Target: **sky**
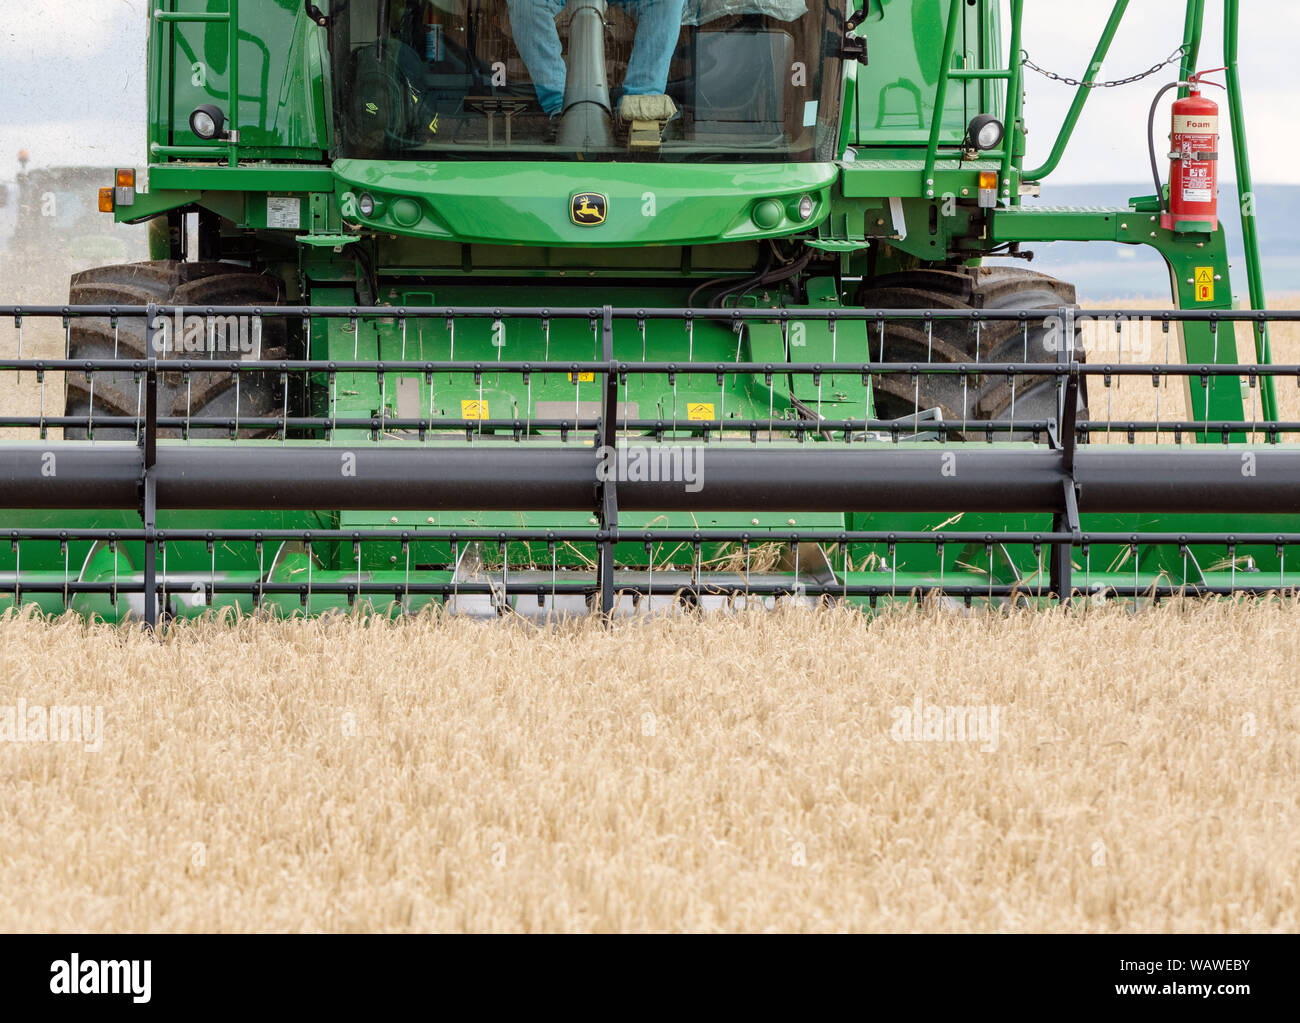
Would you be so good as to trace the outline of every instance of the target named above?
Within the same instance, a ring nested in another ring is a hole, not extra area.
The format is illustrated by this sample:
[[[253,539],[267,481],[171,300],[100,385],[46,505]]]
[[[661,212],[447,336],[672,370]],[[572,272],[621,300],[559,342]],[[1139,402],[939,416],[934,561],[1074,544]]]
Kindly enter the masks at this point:
[[[18,149],[30,150],[33,166],[73,163],[144,166],[145,99],[144,46],[148,0],[0,0],[0,181],[13,179]],[[1242,69],[1254,172],[1258,183],[1300,184],[1300,141],[1295,109],[1300,100],[1300,5],[1291,0],[1242,0]],[[1146,82],[1120,89],[1099,90],[1090,103],[1060,170],[1049,180],[1064,183],[1136,182],[1150,176],[1145,139],[1147,112],[1155,83],[1173,80],[1168,71]],[[1079,78],[1112,5],[1109,0],[1026,0],[1024,47],[1036,63]],[[1184,0],[1134,0],[1101,77],[1124,78],[1165,59],[1181,42]],[[1026,114],[1030,128],[1030,163],[1037,165],[1049,150],[1072,97],[1072,89],[1032,75],[1027,84]],[[1204,66],[1221,65],[1222,5],[1211,0]],[[1231,181],[1231,162],[1223,167]]]

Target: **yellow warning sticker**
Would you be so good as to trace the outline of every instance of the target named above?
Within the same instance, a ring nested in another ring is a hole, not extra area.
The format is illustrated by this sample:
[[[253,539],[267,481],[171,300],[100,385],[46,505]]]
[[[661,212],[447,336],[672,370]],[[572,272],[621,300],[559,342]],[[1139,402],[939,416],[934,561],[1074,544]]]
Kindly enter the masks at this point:
[[[485,420],[489,419],[489,404],[487,401],[469,400],[462,400],[461,404],[462,412],[462,419],[471,420]]]
[[[711,421],[715,419],[715,406],[710,403],[689,403],[687,407],[688,419],[692,421]]]
[[[1196,267],[1195,274],[1196,302],[1210,302],[1214,300],[1215,294],[1215,275],[1213,267]]]
[[[577,374],[572,373],[568,374],[570,382],[574,382],[576,378],[576,382],[594,382],[595,376],[594,372],[581,372]]]

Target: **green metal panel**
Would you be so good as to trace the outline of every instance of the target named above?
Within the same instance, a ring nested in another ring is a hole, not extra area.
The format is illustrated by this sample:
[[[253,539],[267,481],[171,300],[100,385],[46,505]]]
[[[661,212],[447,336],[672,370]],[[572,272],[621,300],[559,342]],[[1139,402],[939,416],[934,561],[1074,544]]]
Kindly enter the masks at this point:
[[[858,75],[856,100],[858,129],[855,144],[865,147],[927,144],[933,119],[947,17],[948,0],[871,0],[868,17],[859,33],[869,39],[872,63]],[[966,95],[956,90],[947,98],[941,119],[943,140],[947,145],[960,143],[969,119]],[[965,35],[965,23],[958,29]]]
[[[150,7],[181,18],[233,13],[238,33],[238,60],[231,60],[228,25],[220,21],[164,21],[155,16],[151,28],[158,83],[152,93],[157,101],[151,112],[154,124],[150,142],[164,146],[197,147],[219,159],[226,155],[227,144],[205,142],[190,132],[189,113],[202,103],[217,104],[240,133],[238,150],[241,157],[321,159],[329,145],[321,30],[308,20],[300,0],[264,0],[255,4],[233,0],[164,0]],[[230,89],[234,70],[239,96],[238,111],[231,110]]]
[[[680,165],[632,163],[519,163],[436,163],[341,160],[334,165],[345,218],[388,233],[503,244],[598,247],[737,241],[794,234],[816,226],[829,212],[830,189],[838,174],[833,164],[753,165],[702,165],[685,173]],[[601,192],[608,200],[606,222],[592,228],[571,222],[570,199],[581,192]],[[346,212],[363,191],[386,200],[386,209],[370,219]],[[753,216],[758,204],[775,200],[781,210],[777,226],[760,229]],[[420,220],[407,228],[394,219],[393,205],[404,197],[415,201]],[[814,198],[817,206],[810,221],[800,221],[790,208],[806,193]]]

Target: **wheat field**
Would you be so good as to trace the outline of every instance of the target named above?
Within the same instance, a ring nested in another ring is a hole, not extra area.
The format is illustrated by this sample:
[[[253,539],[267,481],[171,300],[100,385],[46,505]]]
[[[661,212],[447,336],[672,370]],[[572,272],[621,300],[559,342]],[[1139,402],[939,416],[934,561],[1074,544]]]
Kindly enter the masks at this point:
[[[1300,764],[1300,604],[1279,602],[1192,604],[1133,615],[1123,611],[959,616],[931,607],[892,612],[874,620],[841,610],[565,626],[552,630],[450,619],[210,622],[178,627],[158,641],[136,631],[9,613],[0,624],[0,705],[102,707],[94,752],[83,742],[0,741],[0,931],[770,931],[1261,931],[1299,928],[1300,828],[1295,781]],[[969,708],[968,728],[929,727],[933,709]]]

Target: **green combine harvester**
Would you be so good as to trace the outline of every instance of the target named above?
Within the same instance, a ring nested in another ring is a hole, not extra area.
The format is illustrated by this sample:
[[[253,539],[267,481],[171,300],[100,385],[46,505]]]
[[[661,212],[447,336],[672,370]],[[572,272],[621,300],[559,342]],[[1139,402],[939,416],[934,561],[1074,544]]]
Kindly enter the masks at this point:
[[[1300,580],[1300,455],[1276,409],[1277,378],[1300,378],[1300,367],[1272,364],[1264,299],[1252,210],[1243,217],[1252,310],[1235,311],[1224,230],[1215,211],[1218,130],[1199,93],[1204,0],[1188,0],[1182,37],[1159,42],[1147,84],[1157,102],[1177,89],[1173,142],[1152,127],[1153,194],[1086,209],[1026,205],[1060,163],[1129,3],[1118,0],[1045,165],[1025,167],[1023,1],[939,0],[160,0],[150,4],[148,178],[120,169],[99,197],[120,223],[149,223],[152,259],[74,275],[67,308],[0,306],[20,345],[0,372],[42,388],[41,413],[0,418],[13,440],[0,441],[0,610],[12,604],[150,624],[227,607],[313,614],[358,606],[392,614],[438,604],[457,614],[528,616],[832,602],[877,607],[930,595],[968,606],[1291,590]],[[1151,246],[1169,263],[1177,310],[1095,314],[1120,325],[1145,315],[1164,362],[1135,365],[1085,360],[1074,287],[1027,269],[1027,245],[1062,240]],[[1225,0],[1227,97],[1241,192],[1251,189],[1237,61],[1238,2]],[[1159,421],[1114,423],[1093,417],[1122,378],[1164,396]],[[64,358],[23,356],[22,329],[44,317],[64,324]],[[1255,361],[1238,364],[1237,324],[1256,340]]]

